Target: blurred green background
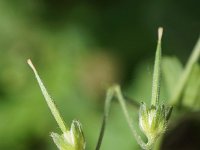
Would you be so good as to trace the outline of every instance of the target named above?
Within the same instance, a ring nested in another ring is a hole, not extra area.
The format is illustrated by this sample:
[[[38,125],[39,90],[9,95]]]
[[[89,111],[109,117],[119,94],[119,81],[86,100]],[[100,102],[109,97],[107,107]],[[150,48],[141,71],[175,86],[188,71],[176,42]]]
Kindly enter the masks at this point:
[[[99,0],[95,1],[87,0],[83,1],[53,0],[1,0],[0,3],[0,150],[55,150],[56,147],[49,135],[52,131],[60,133],[60,131],[45,102],[32,72],[25,61],[29,58],[31,58],[51,95],[55,100],[58,107],[65,121],[69,126],[74,118],[79,119],[83,125],[88,150],[94,149],[98,136],[102,119],[105,94],[107,88],[114,83],[120,83],[125,94],[139,101],[148,101],[151,93],[151,85],[152,69],[157,38],[157,27],[164,26],[163,49],[164,55],[176,55],[184,65],[194,45],[198,38],[200,26],[199,2],[195,0],[187,1],[173,1],[165,0],[161,1],[155,0],[151,1],[139,0],[141,1],[131,0],[118,1],[110,0]],[[108,124],[102,146],[102,150],[123,150],[139,149],[129,130],[118,104],[114,102],[109,119],[109,124]],[[130,107],[133,116],[137,127],[137,120],[138,114],[134,113],[134,109]],[[163,99],[167,101],[168,95],[163,88]]]

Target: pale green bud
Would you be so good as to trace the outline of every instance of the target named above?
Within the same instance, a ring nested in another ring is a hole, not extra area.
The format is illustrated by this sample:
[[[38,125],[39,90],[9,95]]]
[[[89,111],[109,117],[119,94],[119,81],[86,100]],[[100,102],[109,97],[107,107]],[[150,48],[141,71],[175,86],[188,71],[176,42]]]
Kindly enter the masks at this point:
[[[55,144],[56,144],[59,149],[60,150],[84,150],[85,148],[85,139],[83,134],[81,125],[79,121],[76,121],[74,120],[71,125],[71,129],[70,130],[65,132],[61,135],[60,135],[56,133],[52,133],[51,135]]]
[[[149,108],[148,109],[145,103],[142,103],[140,107],[139,114],[139,123],[140,127],[143,132],[147,137],[149,141],[153,141],[157,139],[160,135],[166,131],[167,123],[169,116],[171,113],[172,108],[165,108],[165,106],[163,105],[153,106],[153,105]]]

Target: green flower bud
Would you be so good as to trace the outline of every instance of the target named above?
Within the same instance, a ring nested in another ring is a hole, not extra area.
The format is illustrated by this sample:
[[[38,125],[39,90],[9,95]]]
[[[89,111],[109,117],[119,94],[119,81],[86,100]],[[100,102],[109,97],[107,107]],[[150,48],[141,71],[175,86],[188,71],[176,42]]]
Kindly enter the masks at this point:
[[[167,108],[163,105],[153,106],[153,105],[149,108],[148,109],[145,103],[142,103],[140,107],[139,114],[139,124],[141,129],[146,136],[147,136],[148,140],[149,141],[153,141],[157,139],[160,135],[166,131],[167,123],[169,116],[171,113],[172,108]]]
[[[52,133],[51,135],[55,144],[56,144],[59,149],[60,150],[84,150],[85,148],[85,144],[86,146],[84,136],[83,134],[81,125],[79,121],[76,121],[74,120],[71,125],[71,129],[70,130],[65,132],[61,135],[60,135],[56,133]]]

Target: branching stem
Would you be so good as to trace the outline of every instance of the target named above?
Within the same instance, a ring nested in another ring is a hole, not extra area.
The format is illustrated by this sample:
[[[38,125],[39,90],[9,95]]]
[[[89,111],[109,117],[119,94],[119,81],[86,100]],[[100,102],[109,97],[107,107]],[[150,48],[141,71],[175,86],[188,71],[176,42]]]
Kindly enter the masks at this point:
[[[114,97],[118,100],[122,109],[124,115],[128,124],[129,128],[130,128],[133,135],[137,142],[143,149],[148,150],[149,150],[153,143],[151,141],[148,143],[147,144],[144,142],[143,141],[136,131],[132,123],[132,121],[127,108],[124,97],[123,96],[120,88],[117,84],[109,89],[108,90],[105,102],[104,111],[104,113],[102,125],[100,132],[99,138],[97,143],[96,150],[99,150],[101,146],[102,141],[104,134],[106,125],[108,118],[110,108],[112,100],[114,99]]]

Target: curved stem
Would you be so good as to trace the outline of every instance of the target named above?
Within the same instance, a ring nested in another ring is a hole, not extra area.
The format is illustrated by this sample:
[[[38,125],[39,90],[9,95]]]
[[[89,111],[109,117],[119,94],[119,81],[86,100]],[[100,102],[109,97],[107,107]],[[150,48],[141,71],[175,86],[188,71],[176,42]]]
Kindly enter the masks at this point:
[[[151,148],[148,147],[151,147],[152,143],[150,142],[149,144],[149,140],[147,144],[143,142],[143,141],[136,131],[132,123],[131,118],[129,114],[125,103],[125,99],[124,99],[121,91],[120,86],[115,86],[115,88],[114,88],[116,96],[119,101],[120,104],[125,117],[130,129],[131,129],[131,131],[133,135],[137,142],[142,148],[147,150]]]
[[[111,102],[114,95],[114,91],[111,89],[110,88],[107,92],[105,103],[104,110],[104,114],[102,123],[102,127],[101,128],[99,137],[98,142],[96,146],[96,150],[99,150],[100,149],[104,134],[107,121],[109,113]]]
[[[131,118],[128,112],[125,102],[125,100],[122,94],[120,87],[117,84],[109,89],[107,93],[106,100],[104,108],[104,113],[102,125],[100,132],[99,138],[97,143],[96,150],[99,150],[101,146],[102,141],[104,134],[107,121],[111,104],[113,97],[116,97],[119,102],[122,109],[124,115],[134,137],[139,145],[144,149],[149,150],[152,144],[153,143],[147,143],[147,144],[143,142],[141,138],[137,133],[132,123]],[[137,108],[137,105],[136,106]]]

